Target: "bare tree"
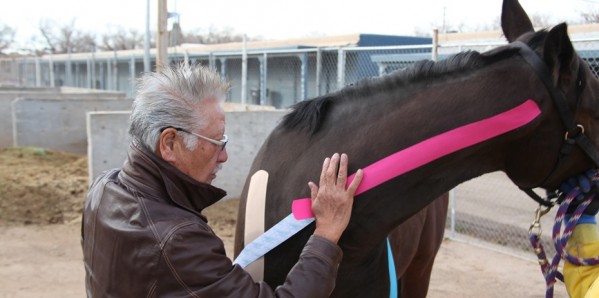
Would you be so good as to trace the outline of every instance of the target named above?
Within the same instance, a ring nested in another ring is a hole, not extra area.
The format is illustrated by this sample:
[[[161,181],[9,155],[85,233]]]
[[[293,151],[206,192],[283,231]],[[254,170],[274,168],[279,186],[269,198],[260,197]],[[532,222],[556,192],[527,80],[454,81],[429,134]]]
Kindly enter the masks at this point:
[[[9,48],[12,44],[14,42],[15,30],[8,26],[4,24],[0,25],[0,55],[6,55],[5,50]]]
[[[55,26],[54,21],[47,19],[41,19],[39,25],[39,29],[42,36],[46,43],[47,47],[47,48],[51,53],[55,53],[56,52],[55,43],[57,39],[52,29]]]
[[[233,29],[229,27],[223,29],[219,29],[215,26],[211,26],[208,30],[204,30],[196,29],[191,32],[187,34],[183,34],[183,41],[186,43],[213,44],[223,43],[238,42],[243,41],[243,35],[235,33]],[[256,38],[249,38],[252,40],[256,40]]]
[[[71,45],[72,45],[71,51],[76,53],[85,52],[92,52],[96,51],[97,47],[96,37],[94,34],[81,32],[76,32],[76,34],[72,41]]]
[[[534,27],[541,28],[547,28],[551,27],[554,23],[549,15],[539,14],[534,14],[530,16],[530,19]]]
[[[581,12],[580,15],[583,21],[583,23],[587,24],[588,23],[598,23],[599,21],[599,12],[595,11],[591,11],[593,12]]]
[[[472,30],[470,30],[474,32],[493,31],[497,31],[501,30],[501,19],[499,15],[498,15],[491,20],[490,20],[486,23],[482,23],[474,26]]]
[[[77,30],[75,28],[75,20],[73,19],[70,24],[62,25],[57,25],[54,21],[46,19],[40,21],[39,29],[41,34],[44,39],[47,46],[46,50],[52,53],[85,52],[95,51],[96,47],[95,35]]]
[[[102,45],[98,47],[102,50],[113,51],[134,49],[143,48],[144,44],[144,35],[135,29],[131,29],[127,30],[122,27],[117,27],[115,32],[110,32],[102,35]]]

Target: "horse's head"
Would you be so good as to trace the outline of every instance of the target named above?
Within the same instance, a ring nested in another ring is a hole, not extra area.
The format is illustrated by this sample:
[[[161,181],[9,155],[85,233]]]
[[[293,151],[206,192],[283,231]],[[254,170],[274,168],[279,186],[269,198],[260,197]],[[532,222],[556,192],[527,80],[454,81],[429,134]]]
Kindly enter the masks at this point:
[[[536,98],[543,111],[544,115],[535,133],[527,143],[514,149],[511,154],[522,157],[511,156],[512,162],[506,166],[506,172],[517,185],[526,188],[537,187],[554,188],[562,181],[571,175],[597,165],[599,155],[596,150],[599,140],[599,82],[586,63],[576,53],[567,33],[567,26],[564,22],[552,28],[536,32],[528,16],[517,0],[504,0],[501,19],[503,32],[511,46],[519,47],[521,56],[529,55],[533,61],[526,59],[537,74],[538,79],[542,80],[547,90]]]

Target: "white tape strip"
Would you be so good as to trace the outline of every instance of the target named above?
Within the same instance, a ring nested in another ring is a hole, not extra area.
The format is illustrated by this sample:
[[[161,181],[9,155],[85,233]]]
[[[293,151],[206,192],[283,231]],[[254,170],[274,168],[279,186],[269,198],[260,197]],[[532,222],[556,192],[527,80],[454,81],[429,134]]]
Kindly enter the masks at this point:
[[[312,218],[301,220],[296,220],[292,214],[289,215],[256,239],[245,247],[234,261],[233,264],[238,264],[242,267],[244,267],[263,256],[271,250],[276,247],[314,221],[314,218]]]

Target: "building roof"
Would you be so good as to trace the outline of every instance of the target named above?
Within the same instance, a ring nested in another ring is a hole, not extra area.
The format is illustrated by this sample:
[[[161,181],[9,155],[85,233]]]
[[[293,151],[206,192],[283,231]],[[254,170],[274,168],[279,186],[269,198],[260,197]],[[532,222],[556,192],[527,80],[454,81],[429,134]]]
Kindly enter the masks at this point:
[[[372,34],[355,34],[311,37],[280,40],[247,41],[245,46],[248,53],[267,50],[278,50],[287,51],[297,49],[372,46],[431,44],[433,39],[426,37],[402,36]],[[187,44],[180,46],[167,48],[169,55],[207,55],[213,53],[238,55],[244,48],[243,42],[235,42],[219,44]],[[439,43],[444,46],[459,45],[471,43],[505,43],[506,41],[501,30],[493,31],[439,34]],[[144,55],[144,49],[136,49],[134,50],[106,51],[90,53],[58,54],[42,56],[43,58],[61,61],[69,60],[74,61],[84,61],[90,59],[116,59],[120,60],[135,59],[142,59]],[[599,38],[599,24],[585,24],[583,25],[568,25],[568,31],[572,39],[580,39]],[[154,47],[150,52],[150,57],[155,57],[157,52]]]
[[[311,37],[281,40],[270,40],[250,41],[246,42],[246,48],[249,52],[253,51],[274,50],[290,50],[295,49],[349,47],[366,46],[407,45],[418,44],[431,44],[431,38],[427,37],[398,36],[390,35],[367,34],[349,34],[345,35]],[[169,55],[178,54],[182,54],[196,55],[214,53],[225,53],[229,52],[237,54],[242,51],[244,46],[243,42],[231,42],[233,43],[213,44],[185,44],[181,46],[167,48]],[[93,53],[94,59],[108,59],[112,58],[123,59],[139,58],[144,56],[144,49],[134,49],[136,50],[102,51]],[[75,53],[71,54],[63,54],[45,55],[44,58],[49,58],[49,56],[56,60],[86,60],[90,58],[91,53]],[[157,49],[153,48],[150,51],[150,56],[155,57]]]
[[[503,32],[499,30],[493,31],[470,32],[460,33],[439,33],[439,43],[444,44],[455,44],[493,42],[506,42]],[[578,39],[599,38],[599,23],[590,24],[568,25],[568,32],[572,40],[573,39]],[[538,30],[542,28],[537,28]]]

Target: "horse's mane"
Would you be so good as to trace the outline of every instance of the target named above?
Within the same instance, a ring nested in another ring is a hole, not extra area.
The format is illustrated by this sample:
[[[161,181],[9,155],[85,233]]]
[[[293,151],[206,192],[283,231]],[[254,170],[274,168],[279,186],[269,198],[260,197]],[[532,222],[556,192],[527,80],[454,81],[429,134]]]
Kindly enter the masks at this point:
[[[502,47],[483,53],[475,51],[466,51],[458,53],[438,62],[427,60],[418,61],[409,67],[383,76],[364,79],[354,84],[345,87],[338,91],[309,100],[302,101],[292,106],[292,111],[283,118],[281,125],[284,129],[293,129],[304,130],[311,134],[318,130],[327,111],[327,107],[333,102],[354,98],[362,98],[394,88],[402,87],[433,79],[454,76],[459,72],[472,71],[502,60],[515,55],[517,51],[508,47]],[[543,38],[538,33],[532,38],[537,41]]]

